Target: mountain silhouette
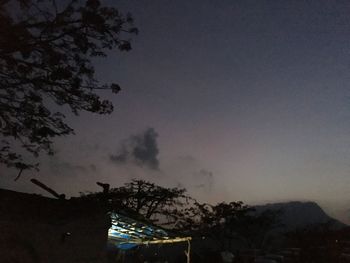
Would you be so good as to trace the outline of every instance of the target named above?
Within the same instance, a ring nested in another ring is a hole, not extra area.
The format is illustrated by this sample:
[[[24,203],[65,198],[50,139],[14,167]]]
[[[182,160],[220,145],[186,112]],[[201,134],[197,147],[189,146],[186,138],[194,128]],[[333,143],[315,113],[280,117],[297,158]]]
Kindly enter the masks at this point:
[[[307,202],[291,201],[293,202],[275,203],[270,203],[268,204],[255,206],[255,208],[258,213],[267,210],[281,210],[282,212],[280,219],[281,223],[285,226],[283,228],[286,230],[290,230],[307,227],[309,226],[328,223],[332,228],[337,229],[348,226],[347,225],[329,216],[324,211],[317,203],[313,202]]]

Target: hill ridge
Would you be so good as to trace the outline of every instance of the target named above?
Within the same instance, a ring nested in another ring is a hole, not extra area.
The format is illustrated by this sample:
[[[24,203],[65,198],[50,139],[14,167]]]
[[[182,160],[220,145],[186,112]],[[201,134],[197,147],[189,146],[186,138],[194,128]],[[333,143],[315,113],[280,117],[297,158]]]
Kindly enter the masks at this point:
[[[327,214],[316,202],[312,201],[286,201],[288,202],[266,203],[268,204],[258,205],[254,206],[257,212],[261,212],[267,210],[282,210],[281,221],[286,227],[285,228],[289,230],[295,229],[317,224],[330,223],[332,228],[339,228],[347,226],[347,225],[332,217]]]

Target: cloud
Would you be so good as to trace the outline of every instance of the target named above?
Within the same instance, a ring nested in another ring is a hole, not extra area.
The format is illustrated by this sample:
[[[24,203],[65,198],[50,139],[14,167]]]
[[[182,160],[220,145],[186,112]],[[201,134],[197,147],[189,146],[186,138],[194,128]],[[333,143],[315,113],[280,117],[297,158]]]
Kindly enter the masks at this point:
[[[181,155],[177,157],[178,161],[182,163],[182,165],[190,166],[194,165],[198,163],[197,159],[195,158],[191,155],[187,154],[188,155]]]
[[[45,166],[49,173],[53,174],[54,175],[70,175],[68,176],[74,175],[78,175],[95,172],[97,171],[97,166],[93,163],[87,162],[86,160],[78,162],[75,160],[72,161],[65,158],[59,154],[55,154],[57,155],[47,157],[47,161],[43,162],[43,163],[47,165]],[[43,166],[41,170],[45,168]]]
[[[97,169],[96,165],[92,164],[90,164],[89,167],[92,171],[96,172],[97,170]]]
[[[213,186],[214,180],[213,176],[213,172],[209,171],[205,169],[201,169],[200,171],[194,174],[194,178],[197,184],[194,186],[197,188],[203,188],[208,191],[211,191]]]
[[[50,171],[54,174],[59,175],[70,174],[68,175],[84,174],[88,172],[96,172],[97,168],[94,164],[91,164],[87,166],[83,165],[75,164],[65,161],[63,161],[55,159],[56,160],[52,160],[49,164]]]
[[[132,163],[138,166],[143,167],[147,167],[153,170],[159,170],[159,162],[158,157],[159,151],[157,141],[158,134],[156,132],[153,128],[149,128],[140,134],[130,136],[129,138],[125,140],[121,143],[119,151],[115,154],[110,154],[109,158],[113,162],[119,164]]]

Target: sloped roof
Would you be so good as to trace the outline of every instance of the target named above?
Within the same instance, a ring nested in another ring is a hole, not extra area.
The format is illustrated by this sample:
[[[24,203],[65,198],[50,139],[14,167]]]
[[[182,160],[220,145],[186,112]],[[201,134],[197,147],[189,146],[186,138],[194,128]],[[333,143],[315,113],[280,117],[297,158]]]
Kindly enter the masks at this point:
[[[108,231],[108,235],[109,243],[111,243],[122,249],[128,249],[138,245],[144,244],[167,243],[183,242],[192,239],[189,237],[177,237],[173,235],[167,231],[159,227],[139,221],[123,215],[113,212],[111,215],[111,219],[112,225]]]

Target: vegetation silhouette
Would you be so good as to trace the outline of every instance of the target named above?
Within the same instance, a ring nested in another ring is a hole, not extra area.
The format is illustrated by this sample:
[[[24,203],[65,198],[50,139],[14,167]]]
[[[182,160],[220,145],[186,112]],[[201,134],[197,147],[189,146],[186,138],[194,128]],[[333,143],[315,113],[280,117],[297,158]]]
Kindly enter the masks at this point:
[[[191,236],[191,262],[224,262],[222,256],[234,255],[234,262],[256,262],[270,260],[280,262],[348,262],[350,237],[348,227],[331,222],[309,225],[293,229],[281,225],[282,211],[248,206],[241,202],[221,202],[213,205],[200,202],[190,197],[185,188],[165,187],[143,180],[133,180],[119,187],[111,188],[109,184],[97,182],[101,188],[101,192],[83,194],[79,197],[66,199],[47,185],[37,180],[32,181],[33,183],[52,195],[56,199],[4,190],[0,190],[0,194],[4,202],[1,203],[0,210],[3,219],[2,224],[4,235],[0,243],[4,257],[12,257],[18,259],[30,250],[33,255],[39,258],[47,257],[53,260],[57,257],[64,258],[68,255],[73,259],[98,255],[106,246],[107,233],[111,223],[110,212],[115,212],[146,225],[154,225],[164,229],[173,236]],[[136,247],[120,254],[125,256],[126,262],[137,262],[138,259],[165,262],[171,256],[174,262],[184,262],[184,244],[163,247]],[[58,253],[54,253],[46,248],[52,242],[59,242]],[[88,253],[81,247],[92,246]],[[111,256],[114,261],[117,255],[113,249]],[[48,244],[41,240],[46,236]],[[49,231],[43,232],[43,226]],[[22,220],[25,213],[26,220]],[[30,248],[25,244],[31,244]]]
[[[171,231],[183,235],[189,235],[198,240],[204,240],[211,243],[220,251],[229,250],[233,247],[233,242],[240,243],[242,247],[248,248],[261,249],[266,247],[269,241],[271,231],[281,226],[279,219],[281,211],[276,211],[268,210],[261,212],[257,212],[254,208],[247,205],[240,201],[236,202],[221,202],[215,205],[205,203],[201,203],[188,195],[186,189],[177,187],[171,188],[163,187],[147,181],[135,179],[118,188],[111,188],[108,193],[104,192],[92,193],[82,193],[81,197],[86,199],[99,200],[108,200],[108,209],[118,211],[127,209],[128,213],[141,220],[147,221],[159,226],[166,228]],[[106,189],[106,184],[98,183],[100,186],[105,185],[104,189]]]
[[[37,158],[42,151],[50,155],[55,154],[52,147],[53,138],[74,133],[73,129],[64,121],[65,117],[61,112],[52,111],[50,105],[66,106],[77,116],[81,110],[101,114],[109,114],[114,110],[111,101],[102,99],[98,94],[98,90],[109,90],[114,93],[120,92],[120,85],[114,83],[101,83],[96,79],[94,66],[91,59],[95,57],[106,57],[106,50],[117,49],[128,52],[131,48],[130,35],[139,33],[137,28],[133,27],[133,19],[130,14],[123,15],[117,8],[102,5],[99,0],[58,2],[50,0],[11,0],[9,1],[0,1],[0,99],[0,133],[3,138],[0,145],[0,163],[20,170],[19,177],[23,169],[38,169],[38,163],[23,155],[29,153]]]
[[[114,210],[127,209],[134,215],[147,221],[164,226],[174,226],[178,220],[184,216],[185,206],[188,206],[192,198],[186,194],[186,189],[175,187],[171,188],[163,187],[147,181],[134,179],[127,183],[123,186],[115,188],[111,188],[107,193],[106,189],[108,184],[98,183],[104,190],[103,192],[91,193],[81,193],[81,198],[100,200],[108,200],[108,210]]]

